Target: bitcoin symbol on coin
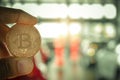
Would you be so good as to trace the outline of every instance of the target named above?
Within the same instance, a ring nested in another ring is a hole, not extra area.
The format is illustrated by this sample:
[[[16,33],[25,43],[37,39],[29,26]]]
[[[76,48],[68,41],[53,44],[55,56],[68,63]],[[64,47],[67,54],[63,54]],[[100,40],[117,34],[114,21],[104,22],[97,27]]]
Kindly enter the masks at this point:
[[[22,34],[18,34],[17,38],[18,37],[17,41],[18,43],[18,48],[27,48],[31,46],[30,35],[28,34],[24,33]]]
[[[30,27],[26,26],[28,25],[22,25],[21,24],[13,26],[9,32],[7,33],[6,38],[6,43],[8,47],[8,48],[12,55],[19,57],[30,57],[36,54],[40,48],[41,40],[39,33],[36,28],[32,26]]]

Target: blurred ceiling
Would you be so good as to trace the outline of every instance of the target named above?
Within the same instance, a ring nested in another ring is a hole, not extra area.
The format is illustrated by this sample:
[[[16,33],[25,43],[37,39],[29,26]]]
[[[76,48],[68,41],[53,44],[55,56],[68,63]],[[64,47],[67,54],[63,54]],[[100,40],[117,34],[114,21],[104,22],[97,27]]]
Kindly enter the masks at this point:
[[[36,4],[45,3],[63,3],[67,4],[74,3],[81,3],[79,4],[87,3],[91,4],[94,3],[98,3],[102,4],[109,3],[114,3],[118,0],[0,0],[0,5],[6,5],[8,3],[12,4],[17,3],[24,3],[22,4],[27,3],[38,3]]]

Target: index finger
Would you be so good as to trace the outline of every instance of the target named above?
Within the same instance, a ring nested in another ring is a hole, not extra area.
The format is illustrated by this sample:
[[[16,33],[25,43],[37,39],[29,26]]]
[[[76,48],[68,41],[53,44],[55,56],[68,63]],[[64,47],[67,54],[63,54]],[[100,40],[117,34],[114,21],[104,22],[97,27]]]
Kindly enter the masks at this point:
[[[26,24],[33,25],[37,23],[37,19],[33,16],[29,14],[22,10],[18,9],[9,8],[5,7],[0,7],[0,21],[1,21],[5,24],[11,23],[15,23]]]

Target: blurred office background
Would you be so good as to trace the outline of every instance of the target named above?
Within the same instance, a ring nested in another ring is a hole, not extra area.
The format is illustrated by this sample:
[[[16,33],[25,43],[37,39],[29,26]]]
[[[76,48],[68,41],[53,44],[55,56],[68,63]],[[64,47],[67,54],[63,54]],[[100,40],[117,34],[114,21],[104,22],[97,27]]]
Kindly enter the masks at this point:
[[[35,26],[39,31],[41,35],[42,39],[42,43],[40,51],[35,56],[35,63],[37,68],[41,71],[43,76],[48,80],[120,80],[120,0],[0,0],[0,5],[3,6],[14,8],[21,9],[29,13],[38,18],[38,22]]]

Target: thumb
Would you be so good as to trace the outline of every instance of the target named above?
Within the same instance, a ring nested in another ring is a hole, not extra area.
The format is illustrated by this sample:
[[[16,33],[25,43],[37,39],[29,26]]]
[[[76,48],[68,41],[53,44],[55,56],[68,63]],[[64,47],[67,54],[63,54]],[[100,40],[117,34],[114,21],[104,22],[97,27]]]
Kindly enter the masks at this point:
[[[27,58],[3,58],[5,59],[0,59],[0,80],[4,80],[5,79],[17,77],[23,75],[29,74],[31,71],[32,73],[33,67],[34,66],[32,60],[33,59]]]

